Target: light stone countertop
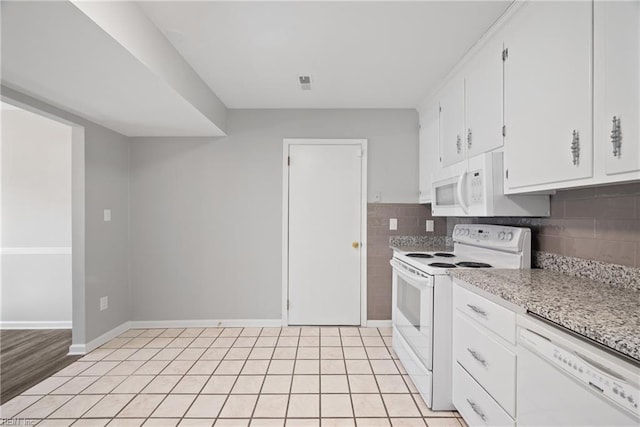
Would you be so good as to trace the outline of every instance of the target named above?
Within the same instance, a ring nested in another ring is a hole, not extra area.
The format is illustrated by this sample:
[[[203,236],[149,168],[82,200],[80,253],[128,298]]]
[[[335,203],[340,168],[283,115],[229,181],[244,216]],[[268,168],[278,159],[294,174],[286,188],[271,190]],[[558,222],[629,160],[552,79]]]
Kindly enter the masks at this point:
[[[412,252],[449,252],[453,251],[453,247],[442,245],[429,244],[419,245],[397,245],[391,244],[390,246],[394,251],[398,251],[407,253]]]
[[[561,326],[630,357],[640,362],[640,291],[632,289],[568,275],[544,269],[516,270],[496,269],[492,270],[452,269],[449,274],[454,278],[458,279]]]

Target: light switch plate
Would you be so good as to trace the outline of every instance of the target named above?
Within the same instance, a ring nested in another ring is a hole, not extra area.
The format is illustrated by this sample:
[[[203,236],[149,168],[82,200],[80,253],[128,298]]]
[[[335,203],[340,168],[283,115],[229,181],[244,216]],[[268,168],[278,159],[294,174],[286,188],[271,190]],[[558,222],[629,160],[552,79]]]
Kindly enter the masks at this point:
[[[398,225],[398,221],[397,218],[390,218],[389,223],[389,230],[397,230]]]
[[[104,209],[103,215],[105,223],[111,221],[111,210],[109,209]]]
[[[429,232],[433,232],[434,230],[434,221],[432,220],[426,220],[426,231]]]
[[[104,311],[104,310],[108,309],[108,296],[105,296],[100,298],[100,311]]]

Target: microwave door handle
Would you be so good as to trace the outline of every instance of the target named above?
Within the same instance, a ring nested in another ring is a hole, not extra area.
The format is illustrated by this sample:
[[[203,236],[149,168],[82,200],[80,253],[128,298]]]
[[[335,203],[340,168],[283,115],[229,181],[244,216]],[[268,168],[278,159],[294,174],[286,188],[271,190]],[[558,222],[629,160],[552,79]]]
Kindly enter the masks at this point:
[[[460,175],[460,176],[457,183],[457,194],[459,203],[463,210],[465,214],[468,214],[468,207],[466,203],[465,202],[463,191],[463,186],[464,180],[466,176],[466,171]]]

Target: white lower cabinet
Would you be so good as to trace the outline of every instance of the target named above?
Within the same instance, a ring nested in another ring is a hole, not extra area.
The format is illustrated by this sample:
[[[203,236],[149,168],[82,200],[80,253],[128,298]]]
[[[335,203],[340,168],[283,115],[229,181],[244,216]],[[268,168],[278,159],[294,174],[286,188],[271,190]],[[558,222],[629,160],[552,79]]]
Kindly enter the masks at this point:
[[[464,315],[456,313],[454,317],[454,356],[456,361],[475,379],[484,387],[487,391],[511,416],[515,416],[515,400],[516,385],[515,381],[516,369],[516,354],[499,342],[487,331],[483,331],[481,326],[474,325],[472,321],[465,319]]]
[[[455,363],[453,369],[453,404],[469,426],[515,426],[514,419],[501,408],[495,401],[464,369],[460,364]]]
[[[478,324],[483,326],[500,336],[512,344],[516,345],[516,314],[512,311],[505,308],[474,293],[459,286],[455,286],[453,290],[454,300],[454,307],[458,312],[466,314]]]
[[[458,282],[454,280],[453,297],[453,366],[453,404],[469,425],[490,426],[515,425],[516,409],[516,354],[515,339],[516,317],[515,312],[499,305],[461,286]]]

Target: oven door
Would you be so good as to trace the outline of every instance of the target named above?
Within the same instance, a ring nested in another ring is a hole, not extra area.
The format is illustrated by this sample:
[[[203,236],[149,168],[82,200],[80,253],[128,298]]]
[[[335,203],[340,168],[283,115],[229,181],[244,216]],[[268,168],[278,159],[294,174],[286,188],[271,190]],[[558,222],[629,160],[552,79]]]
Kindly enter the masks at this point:
[[[433,290],[434,278],[416,270],[400,261],[393,259],[391,263],[393,270],[394,297],[393,318],[394,325],[410,347],[429,371],[432,371],[433,325]]]

